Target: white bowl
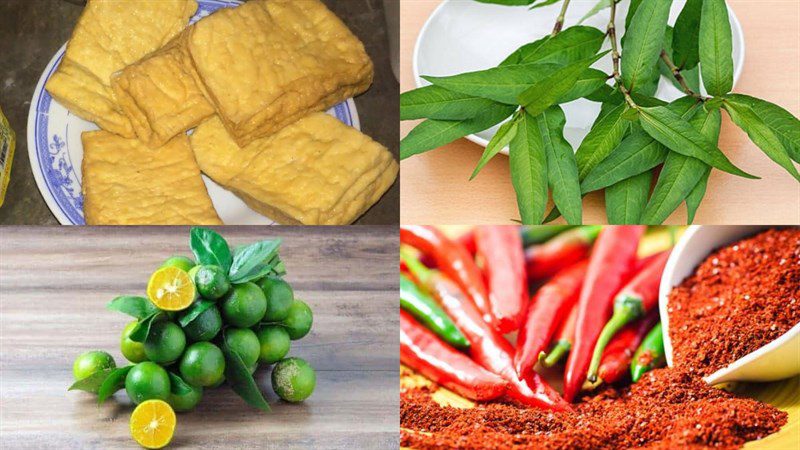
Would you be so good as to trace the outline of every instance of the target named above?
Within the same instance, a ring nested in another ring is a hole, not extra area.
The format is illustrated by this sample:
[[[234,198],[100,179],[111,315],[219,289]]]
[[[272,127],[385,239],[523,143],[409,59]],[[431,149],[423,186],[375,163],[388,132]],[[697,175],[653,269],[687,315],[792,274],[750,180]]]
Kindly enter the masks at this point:
[[[550,33],[560,10],[560,3],[530,11],[524,7],[514,7],[482,3],[472,0],[444,0],[429,17],[419,33],[412,59],[414,79],[417,87],[430,85],[420,75],[445,76],[491,68],[498,64],[515,49],[526,43],[534,41]],[[562,105],[567,119],[567,125],[564,131],[565,138],[575,149],[587,134],[600,110],[600,104],[582,99]],[[733,10],[729,7],[728,11],[732,30],[733,42],[734,84],[738,81],[744,64],[745,50],[743,31]],[[565,22],[565,27],[574,25],[596,4],[598,0],[573,0],[568,9]],[[684,95],[662,76],[656,96],[669,102]],[[485,147],[498,129],[498,125],[487,130],[467,136],[469,140]],[[609,15],[608,8],[582,23],[605,31]],[[624,22],[629,2],[621,2],[617,8],[617,36],[624,35]],[[685,4],[685,0],[675,0],[672,6],[669,23],[673,24]],[[611,73],[611,57],[604,57],[592,67]],[[602,49],[610,49],[610,43],[606,40]],[[507,148],[501,152],[507,155]]]
[[[664,342],[667,364],[672,367],[672,347],[669,331],[669,315],[667,309],[668,296],[673,287],[680,284],[684,279],[692,274],[697,266],[715,250],[726,245],[770,227],[766,226],[692,226],[681,238],[672,252],[664,271],[659,290],[659,306],[664,335]],[[711,385],[733,381],[753,381],[760,382],[784,379],[800,374],[800,324],[796,324],[782,336],[709,375],[703,379]]]

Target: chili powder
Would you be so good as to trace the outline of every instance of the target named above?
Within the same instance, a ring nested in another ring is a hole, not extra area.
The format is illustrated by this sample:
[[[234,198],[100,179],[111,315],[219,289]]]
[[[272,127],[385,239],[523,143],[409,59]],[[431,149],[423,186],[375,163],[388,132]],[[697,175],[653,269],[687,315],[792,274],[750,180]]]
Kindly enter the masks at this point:
[[[688,372],[706,376],[776,339],[800,321],[800,228],[770,229],[713,252],[697,267],[694,273],[673,289],[669,296],[668,310],[669,318],[669,332],[672,344],[674,366]]]
[[[787,414],[765,403],[738,397],[707,385],[697,376],[671,369],[660,369],[646,373],[638,383],[622,389],[609,388],[575,406],[575,411],[555,413],[537,409],[523,409],[513,405],[500,403],[480,404],[467,410],[437,404],[431,397],[432,389],[422,388],[401,391],[401,445],[417,449],[488,448],[501,450],[522,449],[607,449],[634,448],[660,449],[713,447],[717,449],[739,448],[747,441],[759,439],[777,431],[787,420]]]

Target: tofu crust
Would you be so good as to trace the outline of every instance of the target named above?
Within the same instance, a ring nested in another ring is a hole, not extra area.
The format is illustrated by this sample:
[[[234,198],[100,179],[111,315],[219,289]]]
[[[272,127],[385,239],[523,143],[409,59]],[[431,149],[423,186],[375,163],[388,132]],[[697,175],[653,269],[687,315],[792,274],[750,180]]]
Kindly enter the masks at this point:
[[[187,46],[191,59],[208,95],[229,132],[241,147],[258,138],[271,135],[312,112],[323,111],[346,99],[365,91],[372,83],[373,65],[360,40],[320,0],[252,0],[239,7],[219,10],[190,28]]]
[[[101,128],[126,137],[134,137],[132,125],[115,100],[110,84],[112,74],[161,47],[182,31],[197,8],[196,0],[138,0],[134,8],[129,2],[113,0],[89,0],[73,32],[62,61],[46,85],[47,91],[74,114],[98,124]]]
[[[326,225],[342,225],[352,223],[378,201],[395,181],[399,166],[387,149],[367,136],[324,113],[314,113],[283,129],[273,136],[256,140],[241,149],[228,133],[218,117],[214,116],[196,128],[189,140],[201,170],[207,175],[242,198],[251,208],[283,224]]]
[[[218,225],[222,223],[212,204],[191,149],[186,135],[178,136],[160,148],[150,149],[137,139],[127,139],[105,131],[96,131],[82,133],[84,152],[82,167],[82,181],[84,200],[84,216],[88,225],[190,225],[197,224]]]
[[[112,78],[111,85],[120,107],[130,120],[137,137],[152,148],[160,147],[175,136],[192,128],[214,113],[214,108],[207,100],[201,89],[185,46],[187,33],[184,32],[160,50],[127,67]]]

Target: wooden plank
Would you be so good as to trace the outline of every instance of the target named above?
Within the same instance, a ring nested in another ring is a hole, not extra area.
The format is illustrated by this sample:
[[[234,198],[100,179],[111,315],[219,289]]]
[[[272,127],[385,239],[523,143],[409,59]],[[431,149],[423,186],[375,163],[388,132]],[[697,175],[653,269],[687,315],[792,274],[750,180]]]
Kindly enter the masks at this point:
[[[271,392],[268,367],[257,371],[257,380],[274,410],[269,415],[250,408],[227,387],[208,391],[194,412],[179,414],[174,448],[394,448],[398,447],[399,405],[397,286],[397,227],[226,227],[218,229],[232,246],[278,236],[284,240],[281,253],[297,296],[310,304],[314,312],[314,328],[303,340],[293,341],[290,355],[303,357],[317,369],[317,388],[309,401],[295,405],[282,402]],[[150,273],[168,256],[189,253],[187,227],[52,228],[38,227],[3,227],[0,231],[0,390],[0,430],[3,448],[137,448],[127,429],[132,406],[123,391],[98,408],[93,395],[65,390],[72,382],[71,366],[75,356],[87,350],[102,349],[110,352],[121,366],[125,362],[119,351],[119,334],[130,318],[105,308],[105,304],[118,294],[142,294]]]

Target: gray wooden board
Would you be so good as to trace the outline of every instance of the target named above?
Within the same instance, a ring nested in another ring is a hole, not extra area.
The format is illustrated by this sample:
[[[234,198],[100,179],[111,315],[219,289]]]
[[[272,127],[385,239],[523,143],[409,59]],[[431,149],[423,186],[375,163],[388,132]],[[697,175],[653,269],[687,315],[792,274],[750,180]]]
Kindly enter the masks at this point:
[[[296,296],[308,302],[314,311],[314,327],[306,338],[292,342],[290,355],[304,358],[317,369],[317,390],[304,404],[290,404],[280,401],[271,390],[268,368],[260,368],[255,376],[273,409],[268,415],[249,407],[228,387],[207,391],[195,411],[180,414],[172,448],[397,448],[399,424],[397,227],[222,227],[218,229],[232,246],[280,236],[284,241],[281,252]],[[132,406],[123,390],[99,408],[94,395],[66,390],[72,382],[72,361],[81,352],[97,349],[109,351],[120,366],[126,363],[119,350],[119,336],[130,317],[105,309],[106,303],[119,294],[143,295],[149,275],[170,255],[189,254],[187,227],[1,227],[0,236],[0,448],[138,448],[129,434],[128,422]]]

